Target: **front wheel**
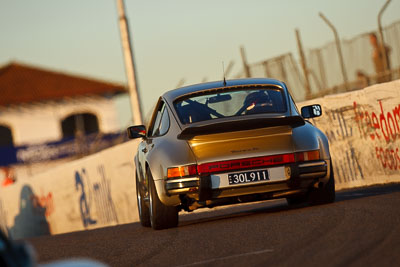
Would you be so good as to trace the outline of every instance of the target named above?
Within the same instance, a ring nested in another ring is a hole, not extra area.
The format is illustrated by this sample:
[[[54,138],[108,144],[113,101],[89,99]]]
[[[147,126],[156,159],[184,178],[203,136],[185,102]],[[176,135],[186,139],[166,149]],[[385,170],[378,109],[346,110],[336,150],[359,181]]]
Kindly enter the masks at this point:
[[[153,178],[149,170],[148,169],[147,173],[149,181],[149,195],[150,201],[149,205],[150,211],[150,219],[151,225],[153,229],[158,230],[170,228],[177,227],[178,223],[178,211],[177,207],[173,206],[167,206],[163,204],[160,200],[158,196]]]

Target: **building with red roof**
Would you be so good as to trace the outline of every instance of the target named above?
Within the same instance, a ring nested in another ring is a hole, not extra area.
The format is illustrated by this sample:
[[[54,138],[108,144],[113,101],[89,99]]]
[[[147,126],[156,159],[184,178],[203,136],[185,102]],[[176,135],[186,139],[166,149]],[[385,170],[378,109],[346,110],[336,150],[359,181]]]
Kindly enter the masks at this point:
[[[0,148],[21,147],[28,147],[51,142],[62,143],[66,140],[74,139],[90,135],[100,136],[120,131],[126,125],[119,125],[118,113],[114,99],[128,92],[124,85],[88,78],[15,62],[12,62],[0,68]],[[35,161],[35,153],[19,149],[20,154],[16,156],[17,162],[23,162],[28,158]],[[0,166],[5,164],[6,160],[0,158]],[[43,155],[38,154],[37,160]]]
[[[32,66],[12,62],[0,68],[0,106],[5,106],[27,104],[50,101],[57,101],[64,100],[68,98],[73,98],[87,96],[101,96],[108,97],[122,93],[126,93],[126,88],[122,85],[85,78]]]

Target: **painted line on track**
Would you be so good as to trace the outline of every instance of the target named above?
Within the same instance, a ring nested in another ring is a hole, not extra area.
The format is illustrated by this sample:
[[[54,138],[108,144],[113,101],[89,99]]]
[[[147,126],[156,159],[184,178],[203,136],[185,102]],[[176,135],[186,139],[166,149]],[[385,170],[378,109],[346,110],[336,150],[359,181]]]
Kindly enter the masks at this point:
[[[274,251],[273,249],[266,249],[264,250],[263,250],[251,252],[241,254],[237,254],[224,257],[210,259],[208,260],[200,261],[182,265],[176,266],[179,267],[193,266],[197,265],[206,264],[224,260],[236,258],[246,256],[261,254],[266,253],[270,253]]]

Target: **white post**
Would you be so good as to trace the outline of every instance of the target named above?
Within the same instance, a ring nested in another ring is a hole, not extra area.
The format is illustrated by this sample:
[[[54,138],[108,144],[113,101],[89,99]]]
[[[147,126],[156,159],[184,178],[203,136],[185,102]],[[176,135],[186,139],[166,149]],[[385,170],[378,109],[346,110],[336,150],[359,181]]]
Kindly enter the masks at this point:
[[[135,125],[141,125],[142,121],[141,110],[135,74],[134,61],[130,39],[129,30],[127,20],[125,13],[125,8],[123,0],[117,0],[117,5],[119,17],[119,21],[121,40],[123,49],[125,64],[126,74],[128,79],[128,83],[133,123]]]

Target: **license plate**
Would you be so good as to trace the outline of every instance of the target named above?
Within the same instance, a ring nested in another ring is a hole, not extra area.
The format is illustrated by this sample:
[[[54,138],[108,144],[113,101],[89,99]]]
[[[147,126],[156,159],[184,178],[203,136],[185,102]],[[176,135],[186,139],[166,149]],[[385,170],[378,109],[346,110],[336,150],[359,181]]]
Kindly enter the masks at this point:
[[[246,172],[234,173],[228,175],[229,185],[241,184],[245,183],[249,183],[261,181],[266,181],[270,180],[268,170],[260,170],[258,171],[250,171]]]

